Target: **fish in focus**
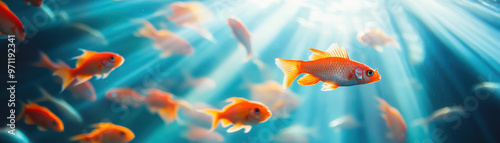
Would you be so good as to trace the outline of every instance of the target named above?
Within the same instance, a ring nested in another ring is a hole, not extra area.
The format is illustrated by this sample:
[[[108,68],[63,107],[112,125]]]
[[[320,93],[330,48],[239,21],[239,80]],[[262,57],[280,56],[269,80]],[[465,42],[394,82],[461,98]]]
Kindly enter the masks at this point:
[[[8,37],[8,35],[15,35],[15,39],[21,41],[25,40],[26,33],[25,29],[22,23],[19,19],[8,7],[3,1],[0,1],[0,36],[3,37]]]
[[[340,132],[340,129],[349,129],[356,128],[360,126],[361,126],[359,122],[353,116],[349,114],[350,115],[346,115],[331,121],[329,124],[329,127],[334,128],[336,133]]]
[[[149,94],[145,99],[146,104],[148,105],[149,109],[152,113],[156,113],[156,111],[165,122],[169,123],[173,122],[176,119],[178,119],[178,111],[179,107],[191,108],[191,106],[186,101],[173,99],[174,95],[170,93],[162,91],[158,89],[149,89]]]
[[[30,125],[31,124],[36,124],[38,127],[38,129],[44,131],[48,129],[58,132],[60,132],[64,131],[64,127],[63,123],[60,118],[47,108],[39,105],[33,102],[29,102],[28,104],[23,105],[23,108],[21,112],[18,116],[16,120],[19,120],[23,118],[25,119],[25,123]]]
[[[400,142],[405,142],[407,137],[407,131],[406,124],[402,116],[399,111],[395,108],[390,106],[386,101],[382,99],[377,97],[377,99],[380,103],[379,109],[382,111],[381,117],[382,116],[386,122],[386,126],[389,128],[389,132],[387,133],[387,137],[391,139],[394,139]]]
[[[58,99],[50,95],[46,90],[41,87],[38,87],[39,91],[41,92],[43,96],[40,98],[36,100],[33,101],[36,102],[41,102],[48,101],[52,103],[56,108],[57,109],[56,111],[63,113],[63,116],[61,117],[64,117],[73,121],[80,123],[82,122],[82,118],[78,111],[77,111],[63,99]]]
[[[215,129],[220,121],[222,121],[222,126],[227,127],[232,124],[233,126],[227,130],[228,133],[232,133],[244,129],[245,134],[249,132],[253,126],[266,121],[272,116],[271,112],[263,103],[253,101],[249,101],[243,98],[236,97],[232,97],[225,100],[228,102],[232,102],[224,107],[222,110],[212,109],[205,109],[200,111],[209,115],[213,117],[211,130]]]
[[[141,30],[140,28],[139,32],[135,35],[143,36],[146,37],[155,41],[154,47],[159,50],[161,51],[160,57],[165,58],[166,58],[172,55],[190,55],[194,53],[194,49],[192,45],[186,40],[180,36],[170,31],[165,29],[161,30],[157,30],[149,21],[143,20],[144,26]]]
[[[450,107],[446,107],[439,109],[432,113],[432,115],[426,118],[418,119],[412,122],[412,124],[413,126],[422,125],[425,131],[427,131],[428,124],[432,122],[444,121],[451,122],[459,119],[462,117],[469,116],[465,110],[462,106],[454,106]]]
[[[245,48],[247,52],[247,56],[245,61],[248,61],[253,55],[251,44],[251,37],[249,32],[244,24],[239,20],[235,18],[229,18],[228,17],[227,22],[231,29],[233,33],[239,41]]]
[[[379,29],[373,29],[363,33],[359,33],[357,39],[359,42],[367,46],[370,46],[376,49],[377,51],[382,52],[383,50],[383,46],[393,45],[399,50],[401,50],[400,47],[399,43],[391,38],[392,37],[387,36],[386,33]]]
[[[324,91],[334,90],[340,86],[348,86],[371,83],[379,81],[381,77],[376,69],[375,70],[361,63],[349,59],[348,55],[345,49],[340,47],[334,42],[325,52],[310,48],[313,53],[309,58],[312,61],[289,60],[276,58],[276,65],[282,70],[284,74],[283,87],[284,89],[288,88],[297,76],[302,73],[307,73],[296,82],[301,85],[312,85],[316,84],[320,81],[324,82],[321,90]]]
[[[99,123],[92,126],[96,128],[93,131],[87,134],[82,134],[71,137],[71,141],[78,141],[87,143],[127,143],[134,139],[135,137],[134,133],[129,129],[125,127],[111,123]]]
[[[32,6],[40,7],[42,5],[43,1],[44,0],[24,0],[25,3],[29,5],[32,4],[34,5]]]
[[[281,85],[275,81],[269,80],[264,83],[260,84],[250,85],[250,89],[253,100],[261,102],[268,106],[273,114],[272,118],[288,118],[290,113],[294,110],[299,106],[299,100],[296,94],[290,91],[283,89]]]
[[[118,88],[114,89],[111,89],[106,92],[105,95],[107,99],[117,102],[124,108],[125,108],[128,106],[138,107],[143,103],[144,103],[145,98],[139,93],[136,91],[130,88]]]
[[[201,2],[191,1],[189,2],[175,2],[169,5],[169,7],[172,11],[172,15],[168,15],[166,16],[168,20],[172,21],[174,23],[178,26],[185,27],[195,30],[203,37],[213,42],[216,42],[214,36],[202,25],[212,20],[212,12]]]
[[[211,130],[200,127],[193,125],[189,125],[187,131],[183,132],[181,136],[187,139],[191,142],[202,142],[211,143],[220,142],[224,142],[224,137],[220,134],[216,132],[212,132]]]
[[[72,94],[75,98],[81,98],[90,101],[95,101],[96,99],[96,95],[95,90],[92,84],[88,81],[87,81],[75,86],[68,86],[67,88]],[[70,69],[70,67],[65,63],[61,61],[57,64],[50,60],[50,59],[45,53],[41,52],[40,51],[40,55],[41,59],[37,62],[33,64],[34,66],[48,69],[52,72],[56,71],[60,69]],[[75,80],[70,83],[70,85],[74,85],[77,81]],[[58,82],[62,82],[59,79]]]
[[[66,89],[71,82],[76,78],[77,82],[73,85],[76,86],[89,80],[95,75],[98,79],[102,78],[106,78],[110,73],[118,67],[122,65],[125,60],[123,57],[118,54],[109,52],[97,52],[84,50],[82,48],[83,54],[74,58],[77,59],[76,67],[73,69],[67,69],[65,68],[54,71],[54,75],[59,76],[62,80],[62,90]]]

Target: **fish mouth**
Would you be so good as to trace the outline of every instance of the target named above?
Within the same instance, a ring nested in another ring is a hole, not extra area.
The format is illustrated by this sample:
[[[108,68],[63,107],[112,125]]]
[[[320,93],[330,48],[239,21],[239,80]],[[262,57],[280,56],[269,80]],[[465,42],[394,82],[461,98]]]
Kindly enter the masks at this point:
[[[115,64],[111,62],[109,62],[105,60],[103,60],[102,63],[105,67],[112,68]]]

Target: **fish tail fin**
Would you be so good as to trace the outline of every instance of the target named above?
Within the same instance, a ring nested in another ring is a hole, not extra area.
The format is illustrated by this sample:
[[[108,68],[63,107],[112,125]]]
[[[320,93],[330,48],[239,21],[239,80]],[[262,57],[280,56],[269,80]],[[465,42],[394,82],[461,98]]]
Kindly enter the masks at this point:
[[[26,103],[22,101],[20,101],[21,103],[21,110],[20,114],[16,117],[16,121],[18,121],[24,117],[25,115],[25,107]]]
[[[44,68],[50,68],[54,67],[55,64],[51,61],[49,57],[43,52],[40,52],[40,60],[34,63],[33,62],[33,66]]]
[[[207,114],[211,116],[213,120],[212,121],[211,131],[213,131],[217,126],[219,122],[220,118],[220,113],[222,113],[218,110],[214,109],[204,109],[206,110],[201,110],[201,112]]]
[[[54,72],[54,75],[58,76],[62,79],[63,83],[62,81],[62,87],[61,91],[65,90],[68,85],[73,81],[75,77],[73,73],[73,70],[71,69],[59,69]]]
[[[87,134],[81,134],[79,135],[73,136],[69,139],[72,141],[89,141],[89,138]]]
[[[137,20],[142,22],[144,26],[138,31],[137,36],[142,36],[150,38],[153,38],[157,36],[157,33],[158,31],[149,21],[142,19]]]
[[[276,57],[275,64],[283,71],[284,75],[283,85],[282,85],[284,89],[288,88],[292,83],[298,76],[298,75],[302,73],[300,69],[300,65],[302,62],[303,61],[293,60],[289,60],[277,58]]]
[[[383,111],[384,112],[388,112],[390,110],[390,106],[386,101],[379,97],[376,97],[376,98],[380,103],[379,109]]]
[[[161,119],[165,121],[166,123],[170,123],[177,119],[178,115],[177,114],[177,107],[176,107],[173,109],[168,108],[160,109],[158,113],[160,115]]]

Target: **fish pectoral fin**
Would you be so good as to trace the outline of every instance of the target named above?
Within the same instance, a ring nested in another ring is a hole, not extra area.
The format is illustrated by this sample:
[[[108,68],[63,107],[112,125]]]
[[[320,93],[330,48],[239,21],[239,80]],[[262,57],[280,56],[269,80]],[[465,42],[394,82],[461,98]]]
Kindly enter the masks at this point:
[[[77,78],[77,83],[76,83],[72,86],[76,86],[89,80],[92,78],[92,75],[87,75],[85,76],[79,76],[75,77]]]
[[[38,128],[40,131],[44,131],[47,130],[47,129],[41,126],[38,126]]]
[[[320,90],[324,91],[328,91],[333,90],[339,87],[340,86],[334,83],[326,83],[326,82],[322,85],[322,89]]]
[[[26,116],[25,121],[26,124],[35,124],[34,120],[30,117],[28,116]]]
[[[103,79],[107,78],[112,70],[106,73],[102,74],[102,79]]]
[[[320,79],[316,77],[311,74],[306,74],[297,81],[299,85],[312,85],[317,84],[320,80]]]
[[[247,133],[251,130],[252,126],[248,125],[244,125],[243,127],[244,129],[244,133]]]
[[[96,79],[101,79],[103,75],[101,74],[97,74],[95,75]]]
[[[245,134],[248,127],[246,127],[247,125],[238,124],[234,124],[232,127],[227,130],[228,133],[232,133],[240,130],[244,128],[245,128]],[[251,125],[250,128],[251,130]],[[249,132],[249,129],[248,130]]]
[[[336,57],[349,59],[347,52],[345,49],[346,48],[341,48],[338,44],[334,43],[325,51],[324,52],[316,49],[310,48],[309,51],[310,49],[313,53],[310,57],[309,56],[310,60],[314,60],[331,57]]]
[[[159,112],[160,117],[165,121],[168,123],[170,123],[174,121],[177,117],[177,114],[175,110],[173,109],[161,109]]]
[[[226,119],[221,119],[222,123],[223,128],[224,127],[227,127],[232,124],[232,122]]]
[[[227,99],[226,98],[226,102],[232,102],[232,104],[237,104],[243,102],[247,102],[249,101],[243,98],[237,97],[232,97]]]

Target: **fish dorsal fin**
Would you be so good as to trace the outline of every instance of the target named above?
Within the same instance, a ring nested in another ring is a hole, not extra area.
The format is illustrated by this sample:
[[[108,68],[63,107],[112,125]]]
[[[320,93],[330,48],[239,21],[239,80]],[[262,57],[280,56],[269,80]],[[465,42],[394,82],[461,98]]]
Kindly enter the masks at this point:
[[[150,89],[149,91],[150,95],[156,95],[165,96],[170,99],[174,96],[171,94],[172,93],[162,91],[158,89]]]
[[[232,97],[227,99],[226,98],[226,102],[233,102],[230,104],[236,104],[244,102],[248,102],[249,101],[245,99],[240,97]]]
[[[326,58],[331,57],[337,57],[349,59],[347,52],[344,48],[339,47],[339,45],[335,43],[334,43],[325,51],[321,51],[316,49],[310,48],[309,51],[310,49],[313,53],[309,58],[310,60],[314,60]]]
[[[102,123],[97,123],[92,125],[92,127],[97,128],[107,128],[113,126],[114,126],[114,124],[106,122]]]
[[[75,57],[72,59],[77,59],[77,62],[76,67],[78,67],[85,61],[94,55],[98,54],[97,53],[97,52],[81,49],[80,49],[83,53],[82,55]]]

